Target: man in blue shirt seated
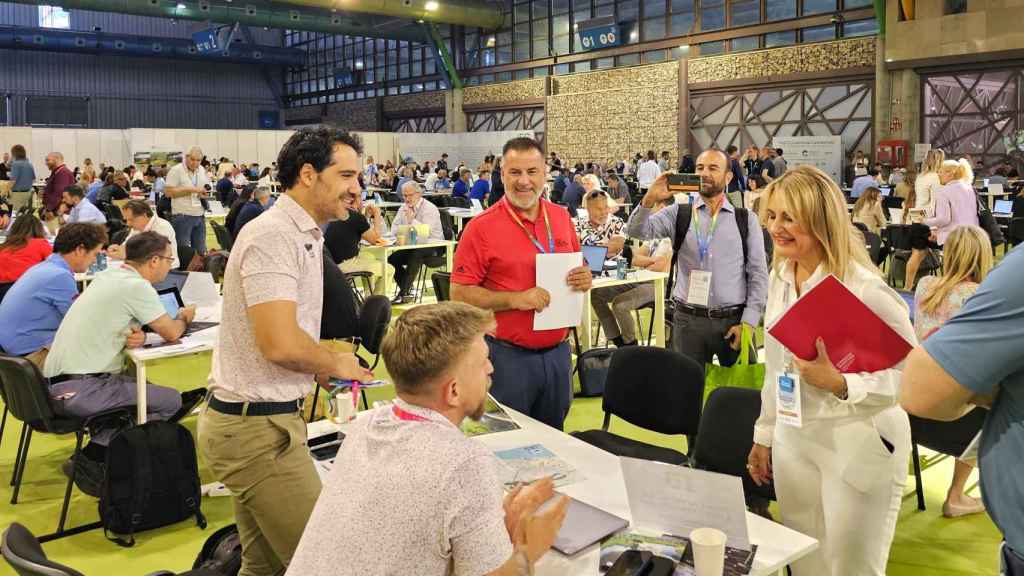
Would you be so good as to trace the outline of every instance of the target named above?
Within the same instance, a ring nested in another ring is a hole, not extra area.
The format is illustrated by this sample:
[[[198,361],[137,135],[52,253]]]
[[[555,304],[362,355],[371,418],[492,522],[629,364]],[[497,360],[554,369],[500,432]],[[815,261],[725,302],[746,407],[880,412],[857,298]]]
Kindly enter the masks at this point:
[[[454,197],[468,198],[470,188],[469,181],[470,172],[467,170],[461,170],[459,173],[459,179],[454,183],[452,195]]]
[[[246,224],[260,215],[269,207],[268,204],[270,200],[270,189],[265,187],[259,187],[254,192],[253,199],[243,206],[235,220],[232,235],[235,239]]]
[[[63,191],[62,198],[62,205],[61,209],[69,212],[66,222],[67,224],[76,223],[88,223],[105,224],[107,220],[104,214],[91,202],[85,196],[85,191],[79,186],[73,185],[68,187]]]
[[[577,214],[577,210],[581,204],[585,191],[582,185],[582,174],[576,173],[567,184],[562,196],[562,204],[566,206],[571,217],[575,218]]]
[[[61,322],[78,293],[74,273],[85,273],[107,241],[105,226],[87,223],[75,223],[62,226],[54,242],[54,253],[44,261],[30,268],[10,289],[0,305],[0,344],[6,354],[25,356],[42,370],[48,350]],[[130,338],[126,345],[133,347],[141,346],[145,338],[139,337]]]
[[[97,200],[97,196],[98,192],[104,185],[104,181],[100,178],[96,178],[93,182],[88,185],[86,192],[86,198],[91,202],[95,204]]]
[[[452,183],[448,176],[448,170],[443,168],[437,170],[437,176],[433,190],[437,192],[448,192],[452,187]]]
[[[875,168],[870,168],[867,175],[861,176],[855,179],[852,185],[851,194],[851,199],[858,199],[869,187],[879,187],[881,184],[878,180],[879,171]]]
[[[979,458],[982,495],[987,511],[1004,536],[1002,559],[1005,568],[1000,574],[1024,575],[1024,516],[1020,512],[1024,505],[1024,476],[1020,472],[1019,460],[1024,452],[1024,356],[1019,349],[1024,333],[1024,291],[1020,288],[1024,280],[1024,250],[1015,249],[990,273],[959,313],[942,326],[908,356],[903,370],[901,404],[907,412],[924,418],[949,421],[956,420],[977,406],[991,406],[981,436]]]
[[[487,169],[479,172],[479,178],[473,185],[469,195],[470,199],[476,199],[481,201],[481,204],[487,196],[490,190],[490,183],[491,173]]]
[[[225,206],[230,206],[230,199],[234,191],[234,185],[230,173],[226,173],[216,182],[216,195],[218,200]]]

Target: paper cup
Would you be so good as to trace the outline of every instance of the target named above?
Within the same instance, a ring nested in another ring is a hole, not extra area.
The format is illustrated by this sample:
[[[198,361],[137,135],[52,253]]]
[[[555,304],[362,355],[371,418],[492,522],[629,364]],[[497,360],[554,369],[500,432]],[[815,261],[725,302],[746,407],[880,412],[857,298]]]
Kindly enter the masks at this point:
[[[723,576],[724,566],[726,536],[724,532],[713,528],[699,528],[692,531],[690,535],[690,540],[693,552],[695,571],[697,576]]]

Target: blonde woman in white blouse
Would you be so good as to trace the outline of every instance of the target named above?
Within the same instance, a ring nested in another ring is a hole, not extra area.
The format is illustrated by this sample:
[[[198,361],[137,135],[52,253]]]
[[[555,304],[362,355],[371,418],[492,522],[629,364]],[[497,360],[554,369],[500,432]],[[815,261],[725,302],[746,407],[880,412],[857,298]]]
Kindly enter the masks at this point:
[[[841,374],[830,361],[823,343],[818,341],[818,357],[811,362],[797,359],[779,342],[766,333],[766,379],[762,394],[762,410],[754,430],[754,444],[747,463],[751,476],[758,485],[773,478],[783,524],[820,540],[818,550],[793,565],[796,576],[883,575],[899,511],[910,449],[909,419],[898,402],[902,363],[893,368],[872,373]],[[826,174],[808,165],[792,169],[766,187],[761,219],[773,238],[776,263],[770,277],[765,323],[769,326],[802,294],[832,273],[867,306],[912,345],[916,340],[906,304],[882,279],[847,216],[842,193]],[[776,418],[779,377],[797,374],[802,415],[800,428]]]

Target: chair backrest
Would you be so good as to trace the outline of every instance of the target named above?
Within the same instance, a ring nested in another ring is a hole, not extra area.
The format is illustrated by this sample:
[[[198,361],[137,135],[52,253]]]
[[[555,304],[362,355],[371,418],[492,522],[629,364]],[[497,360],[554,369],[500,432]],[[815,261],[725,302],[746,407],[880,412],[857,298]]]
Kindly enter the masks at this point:
[[[761,393],[757,390],[734,387],[720,387],[711,392],[705,404],[692,457],[695,467],[709,471],[743,477],[745,495],[753,495],[774,500],[774,489],[770,485],[758,487],[753,481],[746,468],[747,459],[752,446],[753,430],[761,409]]]
[[[860,222],[854,222],[854,226],[858,228],[862,233],[866,233],[870,231],[868,228],[864,223]]]
[[[192,259],[196,255],[196,251],[190,246],[186,246],[182,244],[178,244],[178,270],[188,270],[188,266]]]
[[[233,244],[233,239],[229,230],[218,222],[211,219],[210,223],[215,233],[218,242],[223,250],[230,251]]]
[[[0,545],[3,556],[7,562],[19,576],[84,576],[81,572],[48,559],[37,538],[24,526],[18,523],[13,523],[4,531]]]
[[[55,415],[50,404],[46,383],[38,368],[24,357],[4,355],[0,354],[0,384],[3,388],[5,401],[9,410],[14,417],[39,431],[51,430]]]
[[[881,251],[882,243],[880,236],[872,232],[864,232],[863,235],[867,244],[870,257],[876,265],[880,264],[879,260]]]
[[[449,206],[453,207],[462,208],[467,208],[467,209],[471,207],[471,203],[469,199],[465,197],[453,197],[455,196],[449,198]]]
[[[379,352],[382,341],[386,334],[391,318],[391,304],[388,298],[382,295],[374,295],[365,299],[359,315],[359,327],[358,332],[362,346],[374,355]]]
[[[446,211],[440,211],[440,219],[442,226],[443,236],[445,240],[449,241],[454,240],[454,217]]]
[[[635,425],[664,434],[696,435],[701,415],[705,376],[703,366],[690,358],[672,350],[657,347],[635,346],[621,348],[612,356],[607,375],[602,407],[605,412],[619,417]]]
[[[1019,242],[1024,240],[1024,217],[1011,218],[1009,229],[1009,236],[1011,240]]]
[[[432,273],[431,278],[435,296],[438,302],[450,300],[450,282],[451,274],[448,272],[439,272],[441,271]]]

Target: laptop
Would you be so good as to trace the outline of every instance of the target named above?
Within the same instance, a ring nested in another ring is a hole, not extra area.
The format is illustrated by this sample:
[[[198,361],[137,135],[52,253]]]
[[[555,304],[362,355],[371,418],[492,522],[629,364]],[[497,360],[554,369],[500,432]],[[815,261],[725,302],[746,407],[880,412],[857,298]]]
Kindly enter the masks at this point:
[[[481,201],[478,199],[471,199],[471,214],[475,215],[483,212],[483,207]]]
[[[993,215],[1008,216],[1012,215],[1013,209],[1013,200],[995,200],[993,210]]]
[[[172,319],[177,319],[179,309],[185,306],[178,287],[170,287],[162,290],[158,290],[158,295],[160,300],[168,314]],[[199,331],[219,325],[217,322],[193,322],[188,325],[186,330],[182,336],[187,336]]]
[[[153,284],[154,288],[159,292],[168,288],[174,287],[181,291],[184,287],[189,275],[189,271],[171,270],[163,281],[158,283]]]
[[[583,245],[581,248],[584,259],[587,263],[591,271],[593,276],[599,276],[604,270],[604,266],[608,250],[607,246]]]
[[[881,197],[889,197],[891,193],[892,189],[891,187],[881,187],[879,188],[880,192]]]
[[[563,523],[551,547],[564,554],[570,556],[628,527],[630,523],[625,519],[570,497],[570,500]],[[562,494],[556,493],[554,498],[542,505],[540,512],[555,503]]]

